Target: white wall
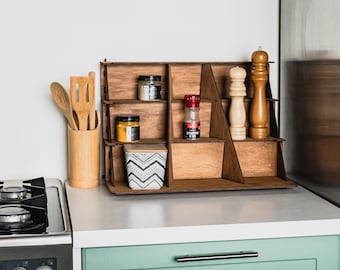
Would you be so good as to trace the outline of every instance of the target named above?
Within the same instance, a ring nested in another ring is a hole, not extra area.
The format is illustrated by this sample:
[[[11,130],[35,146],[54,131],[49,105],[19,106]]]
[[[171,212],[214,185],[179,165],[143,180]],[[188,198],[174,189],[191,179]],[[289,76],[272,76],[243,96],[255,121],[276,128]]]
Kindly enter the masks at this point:
[[[252,52],[260,46],[269,53],[271,61],[277,62],[271,66],[271,81],[273,92],[277,93],[278,33],[278,0],[109,0],[60,0],[56,1],[40,0],[5,0],[0,2],[0,79],[0,121],[1,125],[0,154],[0,179],[24,178],[40,176],[57,177],[63,180],[67,178],[67,162],[66,125],[64,119],[51,98],[49,86],[52,81],[58,81],[68,88],[70,75],[86,75],[90,71],[96,71],[96,108],[100,108],[99,62],[105,59],[114,61],[249,61]]]

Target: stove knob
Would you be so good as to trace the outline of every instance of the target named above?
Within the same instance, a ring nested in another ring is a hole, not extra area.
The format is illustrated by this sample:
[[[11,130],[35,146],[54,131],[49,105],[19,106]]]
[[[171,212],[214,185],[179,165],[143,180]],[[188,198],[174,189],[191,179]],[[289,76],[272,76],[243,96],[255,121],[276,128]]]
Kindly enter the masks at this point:
[[[44,266],[40,266],[34,270],[52,270],[54,269],[49,266],[45,265]]]

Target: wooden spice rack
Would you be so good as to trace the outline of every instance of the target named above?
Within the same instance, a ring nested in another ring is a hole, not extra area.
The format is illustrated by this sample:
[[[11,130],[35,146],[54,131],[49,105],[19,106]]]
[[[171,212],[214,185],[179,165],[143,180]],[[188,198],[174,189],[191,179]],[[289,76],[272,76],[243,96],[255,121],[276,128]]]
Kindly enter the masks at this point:
[[[269,83],[267,88],[268,124],[270,136],[263,140],[250,139],[235,141],[231,139],[228,122],[228,110],[230,99],[228,92],[230,82],[229,71],[232,67],[239,66],[245,68],[247,72],[246,82],[247,94],[245,105],[247,114],[252,98],[252,85],[250,79],[251,62],[201,63],[120,63],[104,61],[100,63],[102,120],[105,166],[105,180],[109,191],[115,194],[135,194],[231,190],[281,188],[296,186],[293,182],[287,179],[282,156],[282,139],[278,137],[278,130],[275,117],[275,100],[273,100]],[[131,190],[128,185],[123,148],[123,143],[115,141],[115,117],[121,114],[138,114],[140,118],[140,142],[134,143],[149,144],[164,144],[168,150],[168,155],[165,184],[160,190]],[[199,140],[193,141],[182,139],[184,112],[183,98],[185,94],[201,94],[200,113],[201,131]],[[142,101],[137,99],[137,84],[139,75],[162,75],[162,99],[158,101]]]

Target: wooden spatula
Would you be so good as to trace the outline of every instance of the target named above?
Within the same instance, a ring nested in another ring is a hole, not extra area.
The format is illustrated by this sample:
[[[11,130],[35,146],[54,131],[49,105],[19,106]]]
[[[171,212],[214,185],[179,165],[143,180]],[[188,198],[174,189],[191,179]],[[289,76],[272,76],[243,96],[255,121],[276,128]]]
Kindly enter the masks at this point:
[[[89,122],[89,115],[94,105],[94,83],[89,84],[89,77],[70,76],[70,92],[72,105],[75,112],[78,118],[79,130],[87,130]]]
[[[93,93],[93,105],[90,111],[89,116],[89,129],[92,130],[96,128],[96,119],[95,102],[95,96]],[[88,89],[94,93],[95,93],[95,72],[89,72],[88,79]]]

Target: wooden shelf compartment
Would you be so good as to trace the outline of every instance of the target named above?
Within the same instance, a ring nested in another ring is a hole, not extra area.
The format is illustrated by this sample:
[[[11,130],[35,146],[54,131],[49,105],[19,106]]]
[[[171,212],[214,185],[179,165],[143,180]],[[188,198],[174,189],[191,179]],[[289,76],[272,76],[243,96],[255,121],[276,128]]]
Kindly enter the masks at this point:
[[[124,143],[112,142],[108,141],[104,141],[104,147],[105,169],[105,182],[113,187],[118,186],[124,186],[129,189],[127,180],[126,163],[124,149]],[[138,143],[147,144],[162,144],[166,147],[166,142],[163,140],[145,139]],[[166,178],[165,180],[165,188],[167,185]]]
[[[206,71],[204,64],[200,63],[180,64],[177,63],[169,65],[169,127],[168,182],[169,187],[173,187],[175,182],[180,179],[184,181],[187,179],[194,179],[192,180],[222,178],[225,137],[214,131],[214,122],[223,117],[223,111],[216,111],[216,104],[220,105],[215,95],[209,95],[207,92],[215,91],[211,85],[204,84],[205,78],[210,75]],[[188,94],[201,95],[199,115],[200,121],[200,139],[194,140],[195,141],[180,139],[183,138],[184,106],[184,96]],[[224,122],[222,122],[219,128],[224,129]]]
[[[110,101],[113,100],[137,100],[137,92],[138,80],[139,76],[144,75],[157,75],[161,76],[162,80],[162,99],[165,99],[167,96],[167,65],[162,63],[127,63],[105,62],[101,62],[101,96],[102,100]]]
[[[104,103],[102,105],[103,117],[103,136],[104,140],[116,140],[116,124],[115,120],[118,115],[130,114],[134,114],[139,115],[140,119],[140,139],[167,139],[167,106],[167,102],[163,101],[153,102],[132,102],[130,101],[125,103],[120,101],[121,102],[112,102],[108,104]]]

